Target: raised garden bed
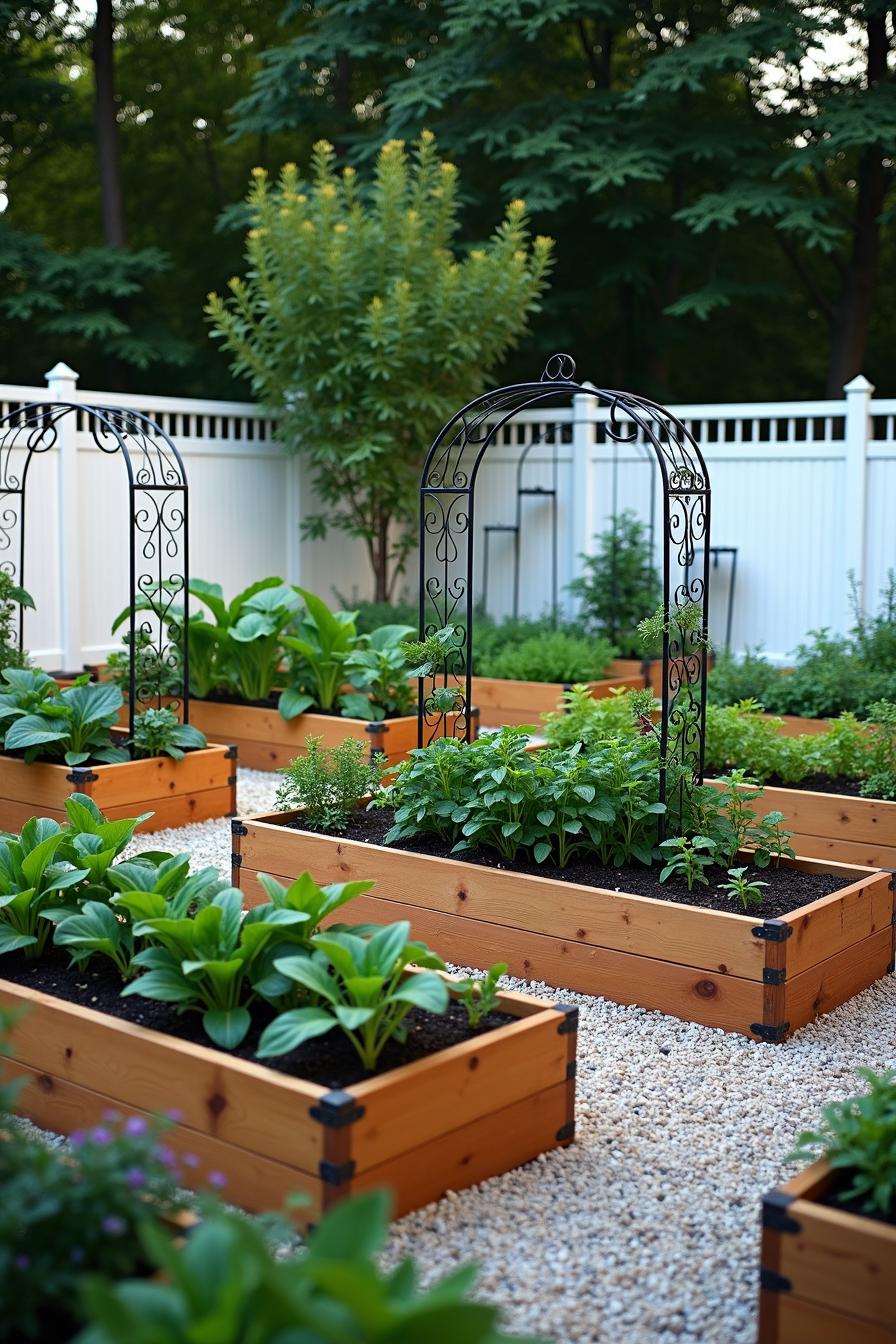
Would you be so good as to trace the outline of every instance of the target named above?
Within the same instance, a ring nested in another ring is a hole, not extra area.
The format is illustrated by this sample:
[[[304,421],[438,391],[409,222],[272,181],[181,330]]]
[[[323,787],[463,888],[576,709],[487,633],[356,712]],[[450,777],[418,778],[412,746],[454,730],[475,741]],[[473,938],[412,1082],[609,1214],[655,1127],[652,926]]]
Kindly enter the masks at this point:
[[[29,765],[17,757],[0,753],[0,828],[18,832],[30,817],[38,815],[65,821],[64,800],[76,791],[89,795],[110,820],[135,816],[147,810],[154,813],[139,829],[153,831],[228,815],[236,812],[236,746],[211,745],[187,752],[183,760],[177,763],[168,755],[118,763],[72,767],[62,764],[36,762]]]
[[[99,1121],[106,1110],[148,1115],[173,1099],[179,1110],[169,1138],[174,1151],[195,1154],[203,1170],[216,1169],[227,1177],[227,1197],[250,1211],[281,1210],[286,1196],[298,1190],[309,1202],[295,1214],[300,1223],[314,1222],[326,1207],[359,1190],[384,1185],[392,1190],[397,1217],[455,1190],[507,1171],[573,1139],[577,1011],[518,994],[501,994],[500,1009],[517,1020],[343,1089],[332,1090],[228,1053],[141,1026],[0,978],[0,1006],[24,1010],[12,1026],[7,1074],[27,1079],[16,1109],[43,1127],[65,1134]]]
[[[369,743],[371,753],[382,753],[390,765],[398,764],[417,743],[417,713],[381,722],[372,722],[332,714],[304,713],[288,721],[280,715],[275,705],[264,707],[224,701],[190,699],[190,722],[209,737],[222,738],[237,745],[241,765],[259,770],[278,770],[304,752],[306,737],[311,736],[322,737],[324,747],[332,747],[349,737]]]
[[[260,901],[259,870],[289,881],[306,869],[318,883],[364,878],[376,881],[376,895],[361,896],[352,908],[360,920],[410,920],[412,931],[456,964],[483,967],[498,959],[508,962],[511,973],[770,1041],[778,1041],[852,997],[893,968],[894,951],[894,891],[889,872],[807,859],[782,862],[788,868],[842,878],[842,887],[775,919],[644,896],[296,829],[298,813],[278,813],[233,821],[233,879],[250,905]]]
[[[564,683],[519,681],[473,676],[471,689],[472,703],[479,710],[481,727],[537,724],[541,715],[555,709],[568,685]],[[607,697],[613,689],[642,689],[645,684],[645,675],[638,660],[622,660],[611,665],[609,677],[589,683],[596,699]]]
[[[851,1212],[829,1200],[837,1176],[822,1159],[767,1195],[763,1202],[762,1258],[759,1344],[880,1344],[891,1344],[896,1337],[896,1295],[892,1289],[896,1275],[896,1225]]]

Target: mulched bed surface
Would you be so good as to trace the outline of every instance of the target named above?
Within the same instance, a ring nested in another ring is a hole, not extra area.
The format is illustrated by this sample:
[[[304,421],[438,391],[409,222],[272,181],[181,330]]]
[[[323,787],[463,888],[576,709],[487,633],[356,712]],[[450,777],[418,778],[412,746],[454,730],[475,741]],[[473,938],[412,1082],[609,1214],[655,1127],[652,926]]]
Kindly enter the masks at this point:
[[[19,952],[2,957],[0,977],[73,1003],[213,1049],[218,1049],[203,1032],[200,1014],[192,1011],[179,1015],[174,1006],[134,995],[121,997],[121,981],[113,965],[98,958],[84,971],[69,969],[67,952],[52,948],[41,958],[30,962]],[[338,1029],[308,1042],[297,1050],[274,1059],[254,1060],[259,1034],[276,1014],[266,1005],[259,1003],[252,1006],[253,1024],[243,1044],[235,1050],[221,1053],[263,1064],[280,1073],[291,1075],[333,1089],[343,1089],[373,1076],[364,1070],[351,1045]],[[376,1076],[518,1020],[508,1013],[494,1012],[487,1016],[476,1033],[470,1032],[464,1007],[453,1003],[443,1017],[413,1007],[407,1017],[408,1037],[403,1045],[393,1041],[383,1049]]]
[[[777,918],[843,888],[851,881],[841,876],[803,872],[787,868],[748,869],[747,877],[767,882],[762,901],[745,912],[739,902],[733,902],[717,890],[717,885],[727,879],[727,869],[715,865],[707,870],[708,886],[698,885],[689,893],[685,883],[674,878],[662,884],[658,881],[661,864],[648,869],[636,863],[619,868],[602,866],[594,860],[578,859],[562,870],[548,864],[541,865],[526,859],[509,864],[497,856],[483,852],[469,851],[452,856],[450,844],[432,835],[399,841],[391,848],[438,857],[451,857],[480,866],[540,876],[555,881],[573,883],[731,913],[745,913],[754,918]],[[393,822],[391,809],[356,813],[343,834],[346,839],[382,845]],[[296,822],[286,823],[295,831],[304,829]]]

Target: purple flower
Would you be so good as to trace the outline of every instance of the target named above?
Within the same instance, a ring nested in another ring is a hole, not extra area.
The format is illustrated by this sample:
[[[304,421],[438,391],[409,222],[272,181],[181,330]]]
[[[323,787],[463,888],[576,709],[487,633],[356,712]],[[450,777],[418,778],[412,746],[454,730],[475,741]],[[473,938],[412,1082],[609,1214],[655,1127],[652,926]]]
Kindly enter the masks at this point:
[[[132,1116],[127,1119],[123,1128],[125,1134],[131,1137],[139,1137],[146,1133],[148,1127],[146,1122],[141,1116]]]
[[[165,1112],[168,1119],[173,1123],[180,1123],[184,1118],[184,1112],[177,1108],[171,1108]]]
[[[82,1146],[85,1141],[86,1136],[83,1129],[77,1129],[72,1132],[69,1138],[70,1144],[74,1147]]]
[[[126,1173],[125,1179],[128,1186],[134,1188],[141,1186],[145,1183],[145,1174],[139,1167],[131,1167]]]
[[[120,1113],[112,1109],[108,1109],[103,1112],[101,1117],[103,1121],[114,1124],[121,1119]]]
[[[27,1271],[31,1266],[31,1258],[26,1254],[19,1254],[14,1259],[14,1267],[22,1271]]]
[[[98,1145],[107,1145],[112,1142],[114,1136],[108,1128],[99,1124],[89,1132],[89,1137],[90,1141]]]
[[[225,1187],[229,1181],[226,1176],[222,1171],[214,1170],[208,1173],[208,1182],[213,1188],[220,1189]]]
[[[165,1145],[160,1144],[155,1147],[155,1155],[157,1159],[161,1164],[170,1169],[176,1165],[176,1159],[175,1155],[171,1149]]]
[[[117,1215],[106,1215],[101,1222],[101,1230],[108,1235],[113,1236],[121,1235],[126,1229],[127,1224],[124,1219]]]
[[[181,1160],[185,1168],[198,1168],[200,1164],[200,1159],[196,1154],[190,1153],[186,1153],[182,1155]]]

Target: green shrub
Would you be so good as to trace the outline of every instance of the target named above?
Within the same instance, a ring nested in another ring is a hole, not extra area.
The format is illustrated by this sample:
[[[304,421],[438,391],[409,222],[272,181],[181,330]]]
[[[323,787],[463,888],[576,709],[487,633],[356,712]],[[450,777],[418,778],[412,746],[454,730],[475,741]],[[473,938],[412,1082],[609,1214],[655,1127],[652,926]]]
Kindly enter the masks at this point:
[[[856,1201],[864,1212],[882,1218],[892,1218],[896,1212],[896,1071],[889,1069],[877,1074],[869,1068],[859,1068],[856,1072],[867,1084],[867,1091],[823,1108],[821,1125],[816,1129],[799,1134],[797,1150],[787,1160],[807,1162],[823,1156],[835,1172],[843,1178],[843,1186],[837,1192],[837,1198],[844,1202]]]
[[[303,823],[308,829],[326,832],[338,832],[344,829],[351,815],[367,794],[375,791],[379,786],[381,771],[379,765],[369,760],[369,746],[366,740],[347,738],[333,748],[322,747],[323,738],[309,736],[306,740],[306,753],[296,758],[280,771],[285,779],[278,789],[276,806],[281,811],[303,810]]]
[[[866,777],[861,791],[864,796],[896,800],[896,702],[879,701],[869,705],[869,757]]]
[[[611,519],[610,526],[597,537],[597,549],[594,556],[579,556],[582,573],[568,585],[568,590],[581,603],[581,616],[588,629],[597,632],[617,647],[624,657],[642,657],[645,651],[639,638],[637,627],[640,621],[656,608],[662,597],[662,584],[650,550],[648,529],[632,510],[625,510]]]
[[[579,743],[588,748],[610,737],[633,737],[639,732],[633,708],[633,696],[638,694],[622,688],[611,689],[609,696],[595,699],[588,684],[576,684],[563,692],[557,709],[542,715],[544,736],[553,747],[572,747]]]
[[[486,677],[543,682],[575,683],[602,679],[616,655],[616,649],[609,641],[599,636],[589,637],[562,630],[552,630],[496,648],[493,653],[475,654],[477,674]]]
[[[18,607],[35,609],[33,599],[24,589],[17,585],[7,572],[0,570],[0,672],[7,668],[23,668],[29,665],[28,655],[19,646],[18,633],[16,628]]]

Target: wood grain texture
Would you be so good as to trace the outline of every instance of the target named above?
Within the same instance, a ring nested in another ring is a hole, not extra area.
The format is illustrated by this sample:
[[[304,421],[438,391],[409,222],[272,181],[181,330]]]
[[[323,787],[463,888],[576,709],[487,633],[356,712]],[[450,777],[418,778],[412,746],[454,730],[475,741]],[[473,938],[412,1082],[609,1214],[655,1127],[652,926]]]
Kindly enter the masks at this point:
[[[895,894],[891,882],[891,874],[872,872],[850,883],[841,890],[801,908],[784,917],[793,932],[787,943],[787,966],[789,978],[868,938],[873,934],[892,928]]]
[[[892,966],[893,948],[893,929],[884,929],[852,944],[824,961],[819,962],[791,978],[789,968],[784,997],[784,1020],[789,1022],[791,1032],[831,1011],[888,973]]]
[[[557,708],[564,690],[564,683],[547,683],[473,676],[471,688],[471,701],[480,712],[480,726],[493,727],[507,725],[538,724],[541,715]],[[614,676],[588,683],[595,699],[607,697],[613,688],[639,689],[644,687],[644,676],[637,670],[634,674]]]
[[[388,720],[374,732],[366,720],[314,713],[301,714],[291,721],[284,720],[276,709],[199,700],[190,700],[190,721],[208,736],[238,744],[240,764],[249,768],[273,770],[280,769],[305,751],[307,736],[322,737],[324,747],[331,748],[348,738],[364,742],[377,751],[383,751],[391,764],[398,764],[417,743],[417,713]]]
[[[240,839],[243,866],[291,880],[307,869],[319,883],[358,879],[375,880],[377,899],[406,903],[444,914],[462,915],[509,929],[529,931],[590,948],[598,947],[639,954],[712,972],[761,980],[765,955],[761,943],[751,935],[756,921],[738,913],[719,912],[474,865],[462,861],[396,851],[390,848],[293,830],[281,823],[293,814],[274,814],[278,823],[259,818],[242,819],[248,833]]]

